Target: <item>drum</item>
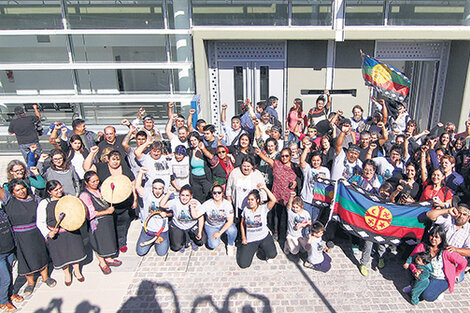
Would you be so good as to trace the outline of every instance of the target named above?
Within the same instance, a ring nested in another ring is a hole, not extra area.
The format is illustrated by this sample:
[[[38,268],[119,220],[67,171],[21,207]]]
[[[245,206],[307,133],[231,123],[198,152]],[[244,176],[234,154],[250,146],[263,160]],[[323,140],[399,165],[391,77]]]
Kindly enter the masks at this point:
[[[115,204],[120,203],[128,199],[132,192],[132,185],[131,181],[127,176],[123,175],[114,175],[107,177],[103,182],[101,186],[101,193],[104,199],[112,205]]]
[[[67,195],[58,200],[56,205],[54,214],[57,220],[61,227],[69,231],[74,231],[78,229],[82,226],[85,221],[86,217],[86,211],[85,206],[81,200],[77,196]],[[62,219],[62,221],[59,220]]]

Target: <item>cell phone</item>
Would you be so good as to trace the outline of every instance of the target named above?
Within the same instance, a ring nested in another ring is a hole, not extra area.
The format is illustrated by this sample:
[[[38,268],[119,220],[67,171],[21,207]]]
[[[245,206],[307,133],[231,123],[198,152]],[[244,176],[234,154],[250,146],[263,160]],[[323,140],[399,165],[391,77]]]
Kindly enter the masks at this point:
[[[294,182],[290,182],[288,186],[289,189],[292,189],[293,183]]]
[[[435,196],[434,198],[433,196],[433,201],[437,202],[438,201],[440,200],[439,197]]]

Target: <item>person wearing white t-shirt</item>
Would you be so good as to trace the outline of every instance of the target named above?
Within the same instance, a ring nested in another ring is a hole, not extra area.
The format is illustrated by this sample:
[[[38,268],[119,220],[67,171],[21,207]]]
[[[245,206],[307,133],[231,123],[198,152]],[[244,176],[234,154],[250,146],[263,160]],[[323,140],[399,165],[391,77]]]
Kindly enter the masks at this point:
[[[302,233],[303,229],[311,225],[311,218],[309,213],[303,207],[303,202],[301,198],[296,195],[295,191],[291,191],[290,197],[286,208],[287,210],[287,215],[288,219],[287,224],[287,234],[286,241],[284,247],[284,252],[286,255],[290,253],[295,255],[299,253],[301,247],[299,242],[299,238],[303,237]]]
[[[180,145],[182,145],[186,148],[188,148],[188,138],[189,132],[187,127],[183,126],[177,129],[177,136],[171,131],[173,124],[174,120],[179,116],[177,114],[173,114],[169,119],[167,123],[165,128],[165,132],[171,145],[171,151],[174,152],[176,147]]]
[[[398,145],[394,145],[391,149],[389,157],[377,157],[372,159],[377,166],[377,173],[383,176],[385,180],[387,180],[394,176],[401,176],[405,171],[405,162],[402,161],[403,156],[403,148]],[[366,158],[370,159],[374,147],[370,147],[368,152]]]
[[[205,220],[204,229],[207,235],[207,245],[209,249],[215,249],[219,246],[221,241],[220,238],[224,233],[227,237],[227,248],[226,246],[227,255],[232,256],[234,255],[235,249],[234,243],[237,236],[237,229],[233,223],[234,219],[234,212],[232,204],[223,197],[224,191],[223,187],[220,185],[214,185],[211,190],[212,198],[206,201],[202,204],[201,210],[192,210],[193,218],[197,218],[205,214]]]
[[[322,236],[324,232],[324,225],[320,222],[317,221],[312,224],[312,232],[309,236],[308,240],[303,237],[299,238],[299,242],[304,248],[308,254],[307,260],[303,263],[305,267],[310,268],[317,271],[326,272],[330,271],[331,265],[331,259],[327,253],[328,249],[322,239]]]
[[[342,146],[346,133],[349,132],[351,125],[343,125],[340,133],[336,141],[335,152],[335,157],[333,163],[331,174],[331,179],[336,180],[343,178],[348,179],[358,172],[362,169],[362,162],[359,158],[360,152],[360,148],[355,144],[351,144],[348,149],[346,154],[343,149]]]
[[[137,148],[134,152],[137,159],[142,166],[148,169],[148,172],[146,173],[147,179],[145,186],[147,188],[151,188],[151,184],[154,179],[158,178],[162,179],[165,183],[165,188],[169,188],[167,187],[170,186],[170,180],[171,172],[166,157],[162,155],[162,150],[163,146],[161,142],[158,141],[154,142],[151,140],[147,140],[146,142]],[[150,151],[148,154],[144,154],[148,147],[150,147]]]
[[[172,159],[168,163],[170,168],[171,176],[171,183],[174,188],[179,192],[182,186],[189,184],[189,177],[190,173],[189,162],[189,158],[187,155],[187,151],[184,146],[180,145],[174,149],[174,155]]]
[[[237,264],[242,268],[246,268],[251,265],[254,255],[259,251],[264,253],[267,263],[271,259],[275,258],[277,254],[273,238],[267,226],[267,214],[274,206],[277,200],[273,193],[263,184],[263,183],[259,183],[256,189],[252,190],[248,195],[247,200],[247,205],[243,209],[240,227],[242,244],[238,249],[237,258]],[[261,199],[259,189],[264,190],[268,196],[269,200],[267,204],[261,204]]]

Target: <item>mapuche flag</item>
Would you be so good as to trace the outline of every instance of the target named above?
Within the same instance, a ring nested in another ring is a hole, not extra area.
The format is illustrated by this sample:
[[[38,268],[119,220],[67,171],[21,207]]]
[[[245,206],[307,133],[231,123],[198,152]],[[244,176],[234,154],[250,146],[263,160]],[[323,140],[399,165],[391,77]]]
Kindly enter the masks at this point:
[[[377,197],[368,193],[368,192],[343,180],[339,180],[336,185],[333,215],[333,219],[339,221],[346,230],[361,238],[378,243],[399,244],[402,238],[411,239],[421,239],[423,235],[425,226],[424,224],[426,212],[432,209],[432,204],[429,202],[421,202],[404,205],[398,205],[393,203],[382,201]]]
[[[336,181],[332,180],[318,177],[312,177],[313,183],[313,204],[319,207],[329,207],[334,197],[334,190]]]
[[[380,94],[397,101],[402,102],[405,100],[410,90],[411,82],[405,75],[392,66],[385,64],[361,52],[361,55],[363,59],[362,66],[362,73],[366,84],[374,87]]]

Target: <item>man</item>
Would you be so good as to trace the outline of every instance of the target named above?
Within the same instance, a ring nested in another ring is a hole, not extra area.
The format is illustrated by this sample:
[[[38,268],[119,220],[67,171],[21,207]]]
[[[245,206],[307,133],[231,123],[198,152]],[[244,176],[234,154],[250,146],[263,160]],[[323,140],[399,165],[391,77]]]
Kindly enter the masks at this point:
[[[126,151],[123,146],[122,143],[125,136],[126,135],[116,135],[116,129],[112,126],[107,126],[104,130],[104,140],[103,140],[98,144],[99,150],[97,158],[100,159],[103,150],[108,147],[113,148],[113,150],[119,151],[121,155],[122,156],[126,155]]]
[[[226,114],[227,104],[222,104],[221,121],[222,128],[225,135],[224,138],[228,145],[234,146],[239,143],[238,142],[242,134],[246,133],[241,127],[241,121],[239,116],[233,116],[231,120],[231,128],[228,128],[226,122]]]
[[[137,159],[135,155],[135,149],[139,147],[144,144],[147,140],[147,133],[143,131],[139,131],[133,126],[131,126],[128,133],[122,141],[122,145],[127,155],[127,159],[130,167],[135,176],[137,176],[140,169],[140,167],[137,163]],[[132,138],[136,137],[135,138],[137,147],[131,147],[129,143]]]
[[[168,118],[173,120],[174,121],[174,125],[171,125],[171,130],[175,136],[178,136],[178,131],[181,127],[185,126],[185,117],[180,114],[175,114],[173,111],[174,106],[175,108],[175,103],[173,102],[169,102],[168,107]]]
[[[308,118],[307,123],[308,126],[314,126],[320,121],[325,120],[327,119],[328,111],[330,110],[331,104],[331,99],[332,101],[330,94],[328,90],[325,90],[323,95],[319,96],[316,100],[316,103],[315,107],[309,110],[307,118]],[[328,99],[325,99],[324,94],[327,98]],[[325,103],[326,100],[326,105]]]
[[[350,132],[350,124],[343,124],[341,130],[341,132],[338,137],[336,142],[335,149],[335,160],[334,158],[331,174],[331,179],[336,180],[342,178],[349,179],[355,174],[360,172],[362,168],[362,162],[363,161],[359,160],[360,148],[354,144],[350,145],[346,153],[343,149],[342,145],[346,134]]]
[[[67,139],[69,139],[75,134],[80,136],[84,144],[86,149],[90,150],[90,148],[96,145],[100,142],[103,136],[103,132],[98,132],[97,134],[91,131],[86,130],[86,125],[83,119],[78,118],[72,121],[72,130],[67,131]],[[58,134],[59,129],[63,127],[62,123],[57,123],[56,121],[56,126],[53,130],[50,136],[49,141],[51,144],[55,144],[60,141]]]
[[[267,101],[267,106],[266,110],[270,113],[270,116],[274,119],[279,121],[278,113],[277,113],[276,109],[278,105],[278,98],[274,96],[270,96]],[[274,125],[274,122],[273,123]]]
[[[15,134],[20,150],[26,162],[27,162],[27,156],[30,151],[30,146],[35,145],[37,146],[36,153],[40,155],[42,151],[39,141],[38,130],[40,129],[42,130],[40,119],[41,119],[41,115],[36,104],[34,104],[33,108],[36,114],[32,116],[27,116],[23,108],[19,106],[15,107],[14,111],[17,118],[13,119],[10,123],[8,130],[9,134]]]
[[[193,122],[193,116],[196,112],[195,109],[190,109],[189,112],[188,120],[187,121],[187,125],[189,133],[195,131],[201,136],[203,136],[203,129],[207,124],[205,120],[203,119],[198,119],[196,122],[196,128],[195,130],[192,124]]]
[[[165,128],[165,132],[169,140],[170,140],[171,150],[173,153],[177,146],[182,145],[186,148],[188,148],[188,144],[187,140],[189,134],[188,129],[184,124],[184,119],[183,121],[183,125],[178,128],[177,130],[177,134],[174,133],[170,130],[172,130],[173,122],[174,120],[179,118],[177,114],[173,114],[169,120],[168,121]]]
[[[207,125],[203,128],[204,134],[204,143],[206,147],[207,147],[209,151],[214,152],[210,149],[216,149],[219,144],[218,141],[220,140],[223,145],[226,145],[225,141],[221,138],[217,138],[219,137],[215,135],[215,126],[211,124],[208,125]]]
[[[363,127],[366,121],[363,117],[363,110],[361,106],[359,105],[355,105],[352,110],[353,117],[352,115],[351,120],[351,122],[352,130],[356,132],[358,131],[358,128]]]
[[[375,148],[375,145],[370,145],[369,150],[367,154],[367,159],[371,159],[374,161],[377,166],[377,173],[383,176],[385,180],[387,180],[394,176],[400,176],[404,173],[405,169],[405,162],[402,161],[404,154],[403,149],[401,145],[394,145],[391,150],[389,157],[379,157],[373,158],[371,157]]]
[[[140,146],[136,148],[134,152],[136,157],[138,161],[143,167],[148,169],[147,176],[147,181],[144,187],[149,189],[152,187],[152,183],[155,179],[159,178],[163,180],[165,184],[165,190],[170,186],[171,178],[171,171],[169,166],[168,161],[162,154],[163,144],[159,141],[154,141],[150,139]],[[150,151],[148,154],[144,154],[144,151],[150,147]]]
[[[155,124],[154,119],[152,115],[146,115],[143,119],[143,121],[144,127],[140,129],[144,131],[147,133],[148,138],[152,138],[152,139],[157,141],[161,141],[162,137],[159,130],[155,126]]]

